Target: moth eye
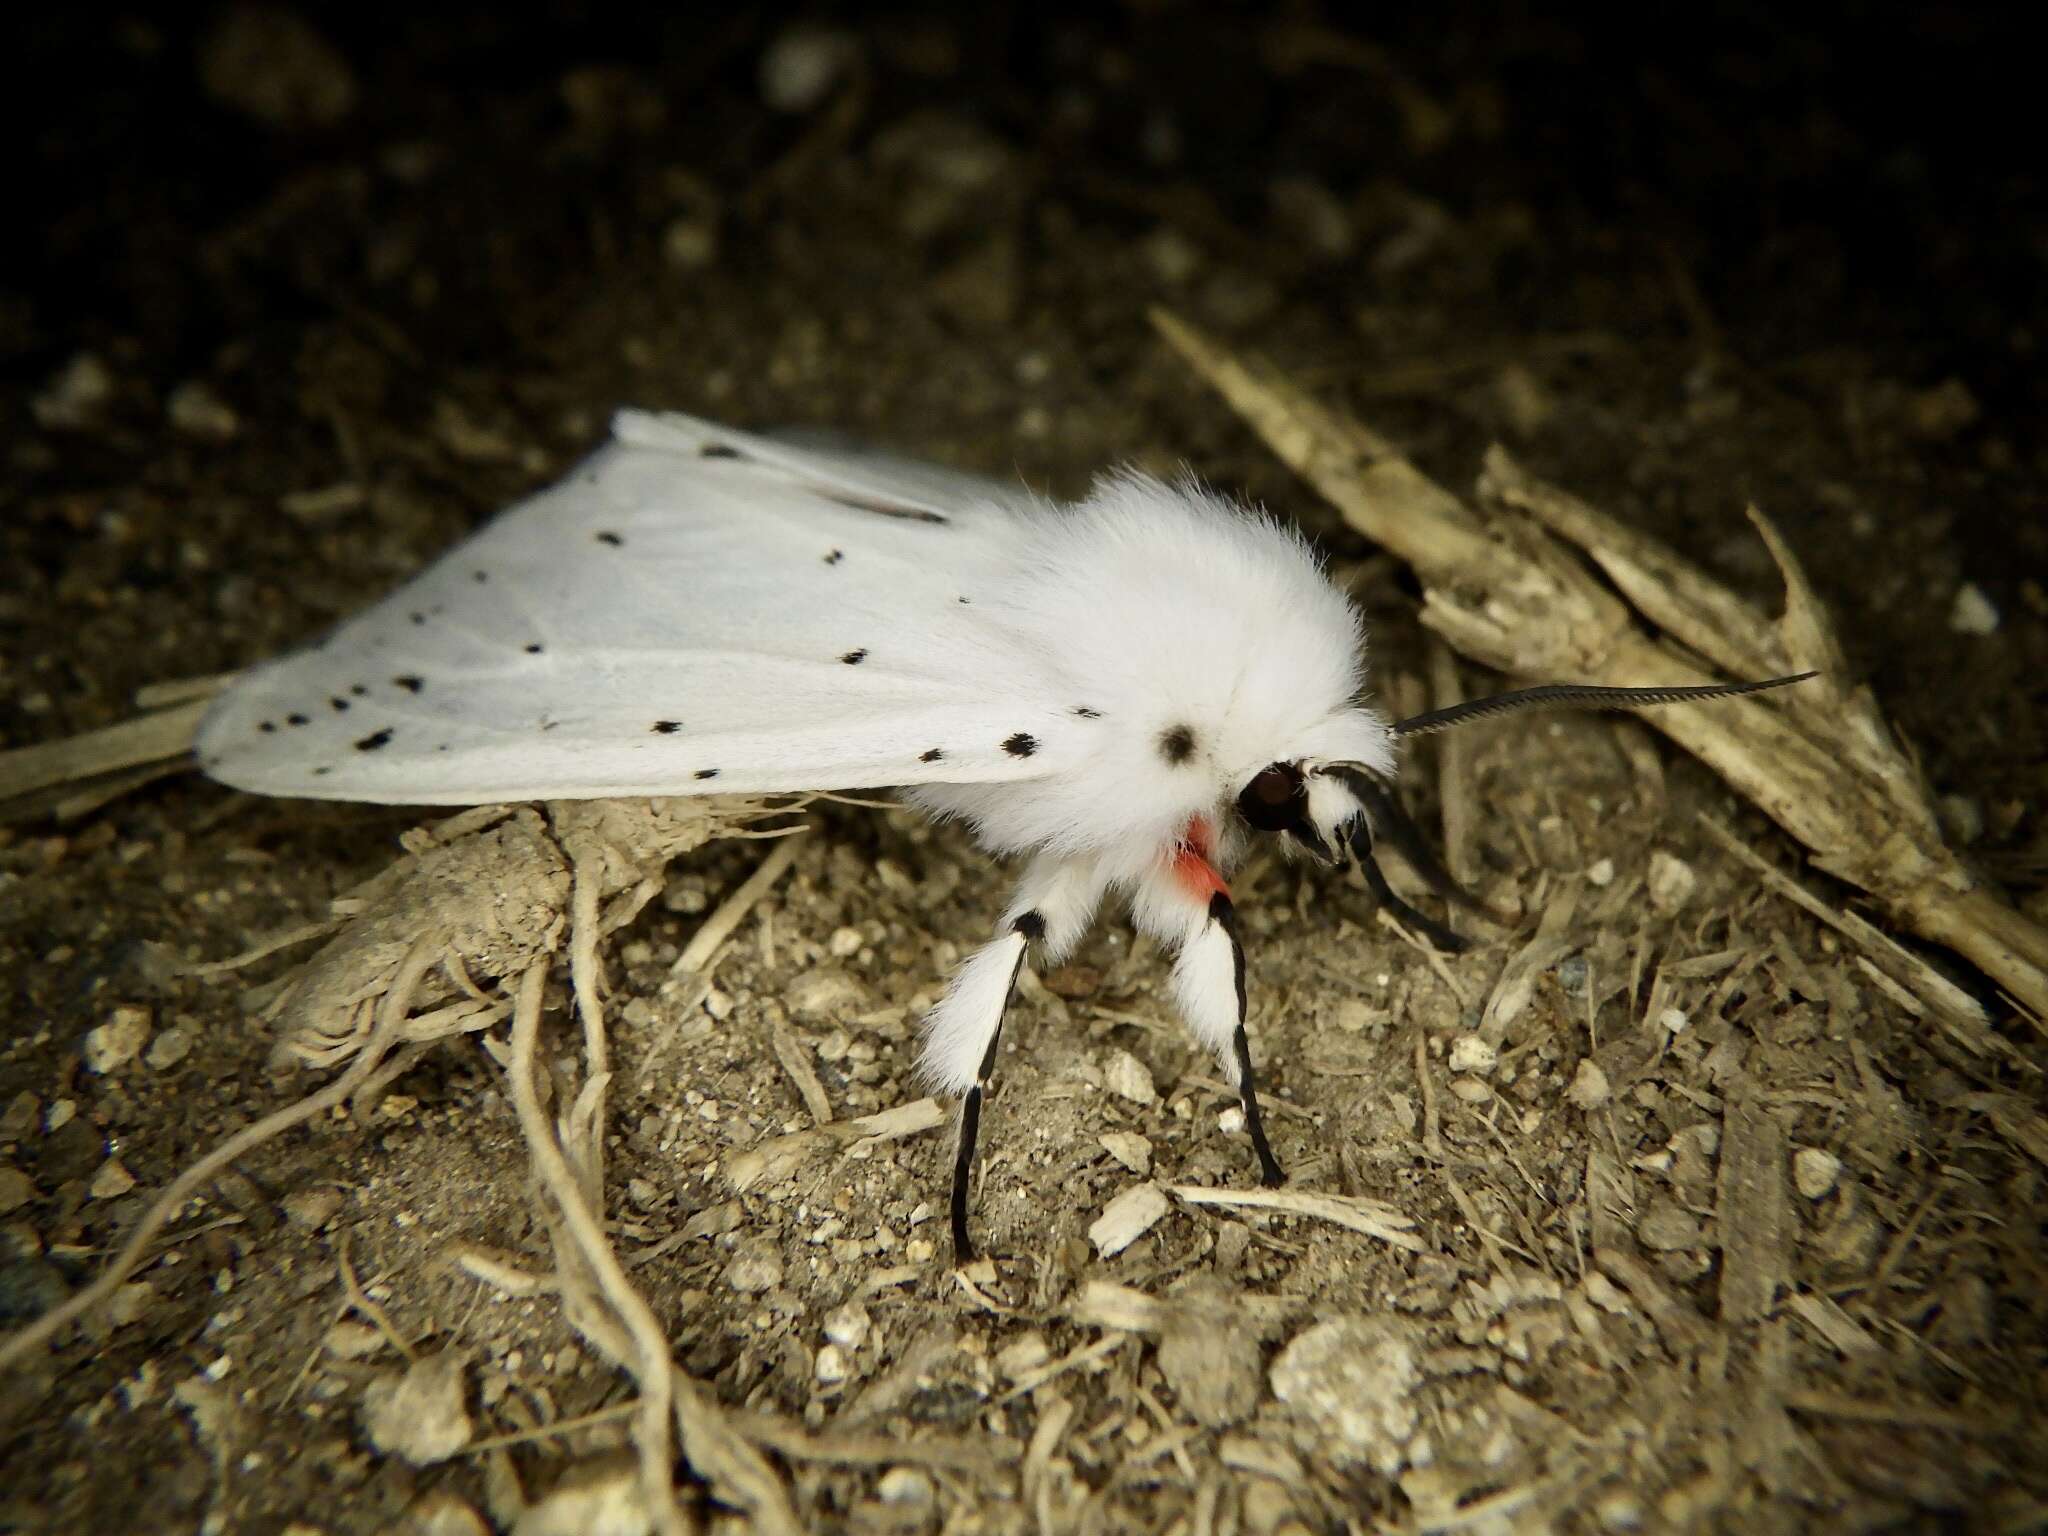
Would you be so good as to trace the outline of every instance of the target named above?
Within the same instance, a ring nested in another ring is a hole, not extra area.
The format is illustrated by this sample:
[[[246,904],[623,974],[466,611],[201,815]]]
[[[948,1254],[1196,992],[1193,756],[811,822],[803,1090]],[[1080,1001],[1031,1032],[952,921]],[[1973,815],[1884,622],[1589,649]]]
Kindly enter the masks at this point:
[[[1246,786],[1237,799],[1239,812],[1252,827],[1261,831],[1280,831],[1298,821],[1305,811],[1306,785],[1300,770],[1293,764],[1275,763],[1262,770]]]

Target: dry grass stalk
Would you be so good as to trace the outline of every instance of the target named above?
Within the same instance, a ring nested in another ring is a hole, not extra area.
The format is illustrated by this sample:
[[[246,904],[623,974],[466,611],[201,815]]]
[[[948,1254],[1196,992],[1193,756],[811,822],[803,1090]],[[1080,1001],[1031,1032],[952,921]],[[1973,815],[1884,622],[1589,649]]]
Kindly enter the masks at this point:
[[[1786,589],[1785,613],[1775,621],[1661,545],[1524,471],[1502,448],[1489,450],[1473,507],[1430,479],[1369,426],[1318,401],[1269,364],[1236,354],[1167,312],[1153,312],[1156,326],[1288,464],[1310,481],[1358,531],[1411,564],[1424,584],[1424,622],[1468,657],[1518,677],[1601,685],[1668,687],[1706,682],[1698,657],[1745,679],[1816,668],[1823,677],[1777,694],[1650,710],[1643,718],[1707,764],[1809,849],[1821,869],[1870,893],[1902,928],[1961,954],[2035,1017],[2048,1016],[2048,932],[1980,884],[1945,844],[1924,781],[1894,741],[1868,687],[1852,687],[1832,628],[1792,553],[1759,512],[1750,513],[1778,564]],[[1930,1008],[1953,1010],[1952,998],[1926,996]],[[1584,564],[1580,550],[1608,577],[1604,583]]]
[[[675,1500],[669,1430],[672,1415],[691,1464],[728,1498],[748,1510],[759,1530],[791,1534],[799,1529],[779,1479],[760,1455],[738,1435],[718,1408],[672,1360],[665,1332],[647,1302],[633,1287],[603,1231],[601,1193],[593,1200],[589,1146],[602,1137],[602,1123],[590,1106],[601,1100],[604,1077],[591,1078],[562,1124],[551,1124],[541,1106],[535,1070],[535,1050],[548,963],[537,960],[523,975],[513,1016],[510,1075],[513,1100],[536,1172],[551,1201],[556,1219],[551,1223],[565,1308],[577,1329],[596,1348],[634,1375],[641,1389],[634,1435],[644,1492],[656,1526],[666,1536],[680,1536],[690,1528]]]

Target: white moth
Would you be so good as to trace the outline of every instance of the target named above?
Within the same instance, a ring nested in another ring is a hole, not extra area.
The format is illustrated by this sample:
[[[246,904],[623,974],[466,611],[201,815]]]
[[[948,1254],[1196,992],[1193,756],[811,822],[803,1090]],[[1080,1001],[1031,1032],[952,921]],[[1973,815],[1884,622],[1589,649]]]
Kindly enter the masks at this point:
[[[418,804],[899,786],[928,813],[965,820],[986,850],[1025,861],[998,935],[965,962],[927,1021],[923,1069],[935,1086],[963,1096],[951,1202],[956,1252],[967,1259],[966,1188],[1007,999],[1030,943],[1052,964],[1074,949],[1106,896],[1126,898],[1136,924],[1174,952],[1173,993],[1187,1023],[1237,1090],[1266,1183],[1283,1178],[1260,1121],[1246,1036],[1243,956],[1224,875],[1249,833],[1273,833],[1328,864],[1355,852],[1376,893],[1441,945],[1457,937],[1393,896],[1370,857],[1375,828],[1446,892],[1450,890],[1388,792],[1399,737],[1527,703],[1642,704],[1747,691],[1773,683],[1662,690],[1535,689],[1395,724],[1362,702],[1364,635],[1358,615],[1296,532],[1198,486],[1119,470],[1072,506],[933,466],[733,431],[684,416],[622,412],[607,446],[313,647],[249,672],[221,697],[198,733],[201,767],[227,785],[270,794]]]

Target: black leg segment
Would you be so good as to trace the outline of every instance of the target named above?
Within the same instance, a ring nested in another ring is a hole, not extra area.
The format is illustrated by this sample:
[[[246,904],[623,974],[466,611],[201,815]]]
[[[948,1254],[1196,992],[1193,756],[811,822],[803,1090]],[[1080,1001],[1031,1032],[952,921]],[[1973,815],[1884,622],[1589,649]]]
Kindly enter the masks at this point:
[[[1366,819],[1360,816],[1353,824],[1352,846],[1362,872],[1375,898],[1398,918],[1424,935],[1436,949],[1450,953],[1461,953],[1469,947],[1468,941],[1446,925],[1414,908],[1391,889],[1375,860],[1371,830]]]
[[[1261,1182],[1268,1187],[1276,1187],[1285,1181],[1285,1175],[1270,1147],[1257,1098],[1245,1024],[1247,1012],[1246,970],[1244,948],[1237,930],[1234,907],[1228,896],[1218,893],[1211,898],[1209,917],[1224,930],[1232,948],[1238,1021],[1232,1041],[1241,1098],[1248,1133],[1261,1166]]]
[[[967,1219],[972,1169],[977,1146],[982,1104],[995,1065],[1004,1018],[999,1014],[976,1073],[976,1081],[963,1098],[950,1195],[950,1219],[956,1264],[968,1264],[976,1258],[976,1251],[968,1232]],[[1037,911],[1027,911],[1016,918],[1010,928],[1023,939],[1004,994],[1005,1011],[1030,942],[1044,939],[1045,921]]]
[[[968,1233],[967,1217],[971,1171],[978,1135],[982,1090],[978,1084],[968,1090],[962,1105],[950,1198],[951,1228],[956,1264],[973,1263],[976,1253]]]

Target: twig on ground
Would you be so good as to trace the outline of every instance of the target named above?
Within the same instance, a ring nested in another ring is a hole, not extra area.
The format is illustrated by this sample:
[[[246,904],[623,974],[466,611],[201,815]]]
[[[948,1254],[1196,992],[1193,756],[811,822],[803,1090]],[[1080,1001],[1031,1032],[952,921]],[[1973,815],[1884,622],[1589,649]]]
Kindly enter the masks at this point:
[[[671,975],[686,976],[707,972],[713,960],[747,916],[791,867],[799,848],[794,838],[779,842],[755,870],[699,928],[672,967]]]
[[[348,1235],[343,1232],[337,1243],[337,1269],[350,1307],[370,1321],[400,1355],[410,1362],[417,1359],[417,1352],[399,1331],[384,1308],[366,1293],[355,1272],[350,1256]]]
[[[671,1414],[682,1433],[685,1452],[695,1469],[751,1513],[760,1529],[793,1535],[799,1529],[779,1481],[764,1461],[733,1432],[718,1409],[673,1362],[663,1329],[645,1299],[630,1284],[539,1101],[535,1070],[535,1055],[547,963],[537,959],[521,978],[512,1031],[511,1089],[519,1122],[538,1176],[559,1215],[561,1229],[610,1314],[613,1328],[588,1328],[589,1318],[575,1318],[593,1342],[633,1372],[642,1393],[634,1431],[644,1492],[658,1528],[668,1536],[682,1536],[688,1527],[674,1497],[669,1431]],[[566,1299],[573,1271],[565,1264],[563,1278]]]
[[[1391,1206],[1361,1198],[1290,1189],[1256,1189],[1240,1190],[1194,1186],[1169,1186],[1170,1192],[1192,1205],[1233,1207],[1262,1210],[1322,1220],[1414,1252],[1426,1252],[1426,1244],[1413,1230],[1414,1220]]]

